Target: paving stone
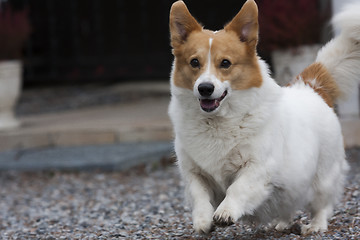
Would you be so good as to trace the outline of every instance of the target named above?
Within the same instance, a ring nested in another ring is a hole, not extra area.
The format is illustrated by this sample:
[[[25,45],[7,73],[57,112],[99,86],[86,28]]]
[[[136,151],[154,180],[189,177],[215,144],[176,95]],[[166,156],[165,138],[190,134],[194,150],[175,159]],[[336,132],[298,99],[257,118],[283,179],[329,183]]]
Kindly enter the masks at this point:
[[[13,150],[0,153],[0,170],[24,170],[28,171],[41,170],[66,170],[87,170],[96,169],[119,170],[125,170],[138,165],[148,163],[159,161],[163,157],[171,155],[173,147],[172,143],[168,142],[146,142],[142,143],[127,143],[121,144],[99,145],[72,147],[65,147],[23,150]]]

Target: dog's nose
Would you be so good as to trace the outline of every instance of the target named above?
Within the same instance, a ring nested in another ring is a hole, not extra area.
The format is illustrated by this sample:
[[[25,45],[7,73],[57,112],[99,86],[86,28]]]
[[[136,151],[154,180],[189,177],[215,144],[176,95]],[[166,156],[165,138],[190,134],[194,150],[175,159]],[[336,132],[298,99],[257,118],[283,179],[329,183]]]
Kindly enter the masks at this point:
[[[204,83],[199,84],[198,89],[199,92],[202,97],[207,97],[211,96],[211,95],[214,91],[214,85],[211,83],[206,82]]]

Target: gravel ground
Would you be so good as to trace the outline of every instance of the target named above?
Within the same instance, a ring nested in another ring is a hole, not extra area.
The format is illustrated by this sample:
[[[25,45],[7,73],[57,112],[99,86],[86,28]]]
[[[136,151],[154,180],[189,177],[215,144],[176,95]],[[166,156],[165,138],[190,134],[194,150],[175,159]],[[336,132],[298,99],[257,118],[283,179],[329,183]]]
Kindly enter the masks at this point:
[[[139,167],[127,172],[34,172],[30,173],[18,172],[0,172],[0,239],[201,239],[205,237],[194,234],[192,228],[190,209],[185,205],[183,197],[183,187],[176,167],[165,160],[162,164]],[[299,234],[299,223],[307,222],[307,214],[299,213],[291,230],[281,233],[270,231],[266,232],[260,228],[252,226],[245,226],[239,223],[227,228],[218,228],[206,238],[213,239],[356,239],[360,239],[360,209],[359,205],[360,195],[360,149],[353,149],[348,152],[352,169],[349,175],[343,200],[338,206],[331,220],[328,232],[303,238]]]

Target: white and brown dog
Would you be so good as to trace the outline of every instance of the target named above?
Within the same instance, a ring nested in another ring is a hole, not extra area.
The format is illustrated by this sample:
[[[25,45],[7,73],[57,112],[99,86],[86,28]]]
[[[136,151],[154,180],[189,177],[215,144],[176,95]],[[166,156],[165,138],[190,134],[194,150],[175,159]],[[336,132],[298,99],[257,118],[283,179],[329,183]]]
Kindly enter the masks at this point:
[[[360,5],[350,7],[336,17],[334,22],[342,28],[342,33],[325,46],[319,52],[315,63],[306,68],[288,87],[279,87],[270,76],[267,65],[257,56],[256,47],[258,40],[258,12],[256,3],[252,0],[248,0],[232,21],[219,31],[206,30],[196,21],[182,1],[175,2],[171,8],[170,20],[171,43],[175,58],[171,75],[171,102],[168,111],[174,126],[175,138],[175,147],[180,171],[185,182],[189,200],[192,206],[193,223],[196,232],[207,233],[212,229],[213,224],[226,225],[240,219],[258,220],[263,223],[276,221],[275,228],[279,230],[286,228],[297,210],[305,208],[310,210],[312,217],[311,224],[302,227],[302,233],[325,231],[327,227],[327,219],[331,216],[335,204],[342,195],[345,174],[348,167],[345,157],[341,128],[333,107],[337,98],[348,93],[360,77]]]

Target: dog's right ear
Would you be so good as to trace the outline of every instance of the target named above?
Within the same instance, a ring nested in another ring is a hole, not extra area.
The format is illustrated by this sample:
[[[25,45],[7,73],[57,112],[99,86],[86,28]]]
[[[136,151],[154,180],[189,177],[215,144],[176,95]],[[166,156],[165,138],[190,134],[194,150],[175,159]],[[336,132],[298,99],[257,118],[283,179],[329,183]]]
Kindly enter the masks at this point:
[[[189,12],[184,2],[182,1],[178,1],[174,3],[173,4],[170,11],[170,17],[169,21],[170,25],[171,43],[171,47],[175,48],[186,41],[190,33],[194,31],[201,31],[202,27]]]

